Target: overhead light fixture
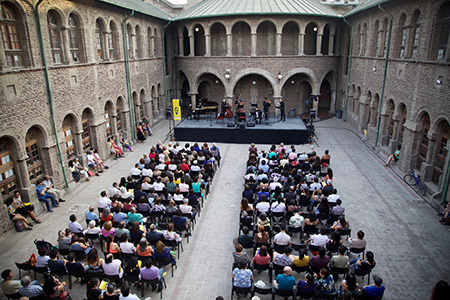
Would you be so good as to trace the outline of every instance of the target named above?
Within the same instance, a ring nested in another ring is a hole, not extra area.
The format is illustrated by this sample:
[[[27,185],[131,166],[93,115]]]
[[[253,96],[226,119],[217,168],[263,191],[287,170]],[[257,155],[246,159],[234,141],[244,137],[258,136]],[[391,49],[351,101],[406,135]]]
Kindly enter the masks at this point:
[[[277,77],[279,81],[280,80],[281,81],[283,77],[281,73],[279,72]]]
[[[230,74],[230,70],[228,69],[226,69],[225,76],[224,74],[225,79],[229,80],[231,76]]]
[[[316,32],[318,29],[317,27],[314,27],[313,30],[314,31]]]
[[[292,79],[291,84],[294,84],[296,82],[293,80]]]
[[[196,27],[195,30],[197,32],[199,32],[200,28],[199,30],[199,27]]]
[[[437,85],[442,85],[443,83],[443,76],[439,76],[437,80],[436,81]]]
[[[373,70],[374,73],[375,71],[376,73],[377,69],[374,65]]]
[[[215,83],[218,84],[219,82],[219,80],[215,80]]]
[[[252,84],[255,85],[256,85],[256,81],[253,81]]]

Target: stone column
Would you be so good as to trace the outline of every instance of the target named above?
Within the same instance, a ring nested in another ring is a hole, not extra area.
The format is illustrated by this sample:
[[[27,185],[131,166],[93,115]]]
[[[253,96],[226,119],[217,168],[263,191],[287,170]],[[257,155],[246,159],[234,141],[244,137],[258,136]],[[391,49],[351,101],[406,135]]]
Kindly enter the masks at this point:
[[[415,138],[417,131],[416,132],[417,124],[408,120],[407,120],[405,125],[404,138],[402,143],[402,147],[398,164],[400,169],[405,172],[409,171],[412,166],[413,161],[412,160],[414,154],[417,147],[417,143]],[[396,149],[391,149],[392,154]]]
[[[281,32],[277,32],[276,35],[276,56],[280,56],[282,55],[281,50],[282,34]]]
[[[232,35],[231,33],[227,33],[226,35],[227,41],[227,56],[232,56]]]
[[[190,55],[188,56],[195,56],[195,44],[194,37],[191,33],[189,36],[190,48]]]
[[[321,50],[323,34],[321,33],[319,34],[317,34],[316,52],[316,55],[322,55]]]
[[[430,130],[428,133],[428,137],[429,141],[428,144],[426,158],[424,163],[423,161],[420,171],[424,181],[431,181],[433,170],[433,160],[435,156],[438,133]]]
[[[210,34],[205,33],[205,56],[209,57],[210,55],[211,57],[211,39]]]
[[[300,56],[304,55],[304,40],[305,34],[303,33],[299,33],[298,44],[298,55]]]
[[[388,114],[384,112],[381,114],[380,123],[379,136],[380,146],[387,146],[389,142],[388,137],[387,131],[389,122],[389,114]]]
[[[330,34],[329,42],[328,47],[328,55],[334,55],[333,51],[334,47],[332,46],[334,46],[334,42],[335,36],[334,34]]]
[[[130,113],[128,106],[121,111],[121,121],[122,131],[125,133],[127,133],[127,136],[129,140],[133,140],[133,137],[131,136]]]
[[[24,151],[23,153],[21,153],[16,161],[16,165],[18,172],[18,178],[20,183],[20,187],[23,188],[27,188],[31,183],[29,179],[28,168],[26,163],[27,155]]]
[[[80,132],[76,132],[74,131],[74,141],[75,151],[75,155],[84,166],[85,164],[86,158],[83,154],[82,134],[82,130],[78,131]],[[74,128],[72,129],[74,130]]]
[[[256,32],[252,32],[251,35],[251,56],[257,56],[257,34]]]
[[[151,50],[150,48],[152,56],[154,57],[156,56],[155,45],[155,37],[153,36],[151,36],[151,46],[150,44]]]
[[[336,94],[337,96],[336,90],[331,90],[331,100],[329,113],[333,114],[334,112],[335,114],[336,98]]]
[[[354,100],[353,95],[349,95],[348,97],[347,108],[347,116],[352,116],[353,118],[354,113],[353,108],[354,104]]]
[[[117,122],[117,113],[115,112],[114,111],[113,115],[110,115],[110,119],[111,133],[115,140],[118,135]]]
[[[182,33],[179,37],[179,54],[177,54],[181,57],[184,56],[184,40],[183,35]]]
[[[61,30],[61,40],[63,56],[62,58],[62,62],[68,64],[71,62],[71,58],[69,44],[70,46],[69,42],[68,27],[62,27]]]
[[[196,101],[197,103],[196,98],[198,93],[191,93],[191,102],[193,111],[195,110],[196,106]]]
[[[104,60],[108,61],[109,59],[110,61],[109,51],[108,36],[111,32],[109,31],[104,31],[106,32],[102,32],[101,39],[103,40],[103,44],[104,46],[102,50],[103,52]]]

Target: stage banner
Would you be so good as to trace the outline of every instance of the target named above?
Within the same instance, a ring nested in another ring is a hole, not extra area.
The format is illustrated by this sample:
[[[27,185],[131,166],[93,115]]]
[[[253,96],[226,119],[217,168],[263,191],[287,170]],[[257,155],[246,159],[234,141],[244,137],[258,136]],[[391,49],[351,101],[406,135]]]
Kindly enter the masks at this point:
[[[179,104],[179,99],[172,99],[173,112],[173,116],[174,120],[181,120],[181,108]]]

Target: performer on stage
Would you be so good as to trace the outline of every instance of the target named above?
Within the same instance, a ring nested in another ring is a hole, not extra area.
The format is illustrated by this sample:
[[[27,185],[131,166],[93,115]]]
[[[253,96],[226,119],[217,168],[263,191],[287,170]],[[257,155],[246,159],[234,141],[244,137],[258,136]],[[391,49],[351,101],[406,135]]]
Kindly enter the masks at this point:
[[[226,98],[223,98],[221,106],[221,112],[220,116],[225,117],[225,113],[227,108],[228,108],[228,104],[226,100]]]
[[[271,104],[270,102],[266,97],[263,104],[263,109],[266,122],[267,120],[268,122],[269,112],[269,111]]]
[[[260,125],[262,121],[262,114],[263,114],[261,110],[257,107],[259,106],[256,106],[256,118],[255,122],[256,120]]]
[[[285,116],[285,105],[283,99],[284,98],[280,98],[280,101],[278,106],[277,107],[280,111],[280,121],[286,122],[284,121],[286,121]]]
[[[200,109],[204,107],[203,106],[202,99],[200,98],[197,104],[197,107],[195,111],[196,119],[199,120],[200,118]]]

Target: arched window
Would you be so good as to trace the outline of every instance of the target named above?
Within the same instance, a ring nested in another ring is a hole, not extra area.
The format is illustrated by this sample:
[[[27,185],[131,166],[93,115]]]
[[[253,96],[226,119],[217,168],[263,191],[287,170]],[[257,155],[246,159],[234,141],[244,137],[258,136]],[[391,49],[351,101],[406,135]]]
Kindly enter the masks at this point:
[[[307,55],[316,55],[317,39],[318,28],[316,24],[314,23],[309,23],[306,28],[305,30],[304,45],[304,53]]]
[[[375,43],[373,48],[372,46],[372,48],[374,52],[372,52],[373,55],[371,56],[378,56],[379,50],[379,40],[380,36],[379,31],[379,22],[377,19],[376,21],[373,28],[373,40]]]
[[[42,178],[44,175],[42,161],[39,144],[39,132],[36,128],[32,128],[27,132],[26,139],[26,146],[27,158],[26,163],[27,163],[29,178],[31,183],[35,183],[36,180]]]
[[[15,175],[13,157],[10,142],[4,138],[0,140],[0,191],[2,195],[3,199],[7,199],[12,196],[14,191],[17,187],[16,177]]]
[[[154,34],[153,32],[154,42],[154,56],[157,57],[161,56],[161,46],[160,39],[161,37],[159,36],[158,29],[156,28],[154,28]]]
[[[397,37],[398,49],[398,53],[397,57],[401,58],[405,58],[406,45],[407,41],[407,32],[408,30],[405,23],[406,21],[406,15],[402,14],[399,21],[398,28]]]
[[[420,13],[418,10],[414,12],[411,23],[411,34],[410,51],[410,55],[408,55],[412,58],[416,58],[419,44],[420,32]]]
[[[63,51],[61,31],[61,21],[59,17],[55,11],[50,10],[47,17],[49,32],[51,49],[53,61],[56,64],[61,64],[64,59],[63,55]]]
[[[66,116],[63,122],[63,130],[65,147],[66,155],[68,160],[69,160],[76,155],[74,140],[73,125],[73,118],[69,116]]]
[[[110,102],[109,102],[105,105],[104,116],[105,120],[106,134],[107,138],[111,137],[112,135],[111,122],[111,118],[112,106]]]
[[[387,132],[388,140],[391,140],[393,137],[394,126],[395,124],[393,117],[395,110],[395,105],[393,101],[391,99],[390,102],[388,104],[388,127]]]
[[[95,30],[96,44],[96,50],[97,58],[99,61],[104,60],[105,46],[104,47],[105,42],[104,31],[104,27],[100,19],[97,19],[96,24]]]
[[[111,60],[115,60],[119,59],[119,48],[117,44],[117,28],[114,22],[110,21],[110,31],[107,36],[108,36],[108,43],[109,59]]]
[[[433,165],[433,169],[432,180],[434,183],[438,184],[440,178],[443,173],[444,166],[447,154],[448,154],[448,144],[450,137],[450,127],[448,121],[442,121],[438,128],[439,136],[437,142],[437,146],[436,153]]]
[[[82,117],[82,144],[83,152],[91,147],[90,128],[90,117],[91,117],[90,113],[87,109],[83,112]]]
[[[140,26],[137,25],[135,28],[135,40],[134,38],[135,44],[134,50],[135,52],[135,58],[142,58],[143,56],[142,51],[143,47],[142,42],[142,38],[141,33]]]
[[[422,163],[426,161],[426,154],[427,156],[429,142],[428,133],[430,129],[430,121],[429,114],[425,113],[422,118],[422,127],[420,133],[420,139],[418,147],[416,168],[420,170]]]
[[[82,50],[81,31],[80,24],[79,20],[77,16],[73,14],[69,14],[69,27],[68,31],[69,39],[69,48],[70,54],[72,61],[76,63],[78,62],[82,62]]]
[[[361,36],[361,40],[360,44],[361,46],[361,50],[360,52],[362,56],[364,56],[366,55],[366,51],[367,35],[367,24],[364,24],[362,29]]]
[[[435,19],[433,35],[433,45],[431,53],[431,59],[445,60],[449,58],[448,48],[450,33],[450,1],[446,1],[440,8]]]
[[[116,125],[118,132],[122,131],[122,118],[121,111],[123,103],[122,99],[120,96],[117,100],[116,105]]]
[[[386,57],[387,53],[387,45],[389,36],[388,35],[388,19],[386,18],[383,23],[382,33],[382,37],[383,47],[382,45],[383,53],[383,57]]]
[[[226,56],[227,52],[227,42],[226,29],[224,25],[220,23],[216,23],[211,26],[210,32],[211,38],[211,56]]]
[[[148,57],[153,57],[154,55],[153,49],[154,51],[153,40],[152,30],[149,26],[147,30],[148,48]]]
[[[407,115],[406,107],[404,104],[400,107],[399,114],[401,119],[400,120],[398,136],[398,145],[401,145],[403,141],[403,137],[405,128],[406,119]]]
[[[20,33],[19,26],[20,23],[17,14],[12,6],[6,2],[2,2],[0,8],[1,8],[0,15],[0,26],[3,43],[4,53],[5,53],[6,61],[7,66],[14,67],[19,67],[24,65],[23,58],[23,49],[21,43]]]
[[[266,21],[258,25],[257,31],[257,55],[276,55],[276,27],[272,22]]]
[[[134,41],[133,37],[134,37],[132,34],[132,30],[130,24],[128,24],[127,27],[126,35],[127,41],[127,48],[126,50],[128,54],[128,58],[130,59],[134,57],[133,56],[134,52],[132,50],[133,44],[134,46]]]

